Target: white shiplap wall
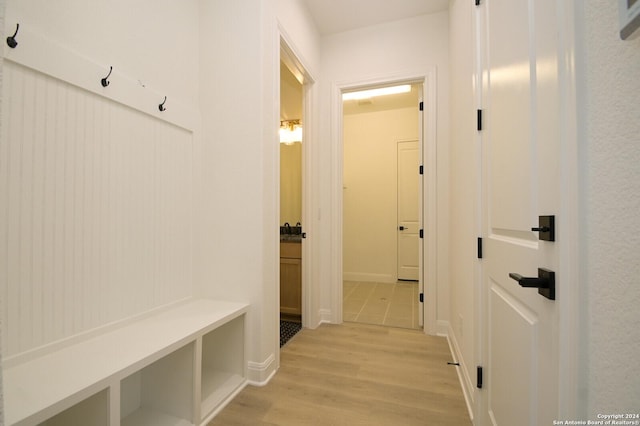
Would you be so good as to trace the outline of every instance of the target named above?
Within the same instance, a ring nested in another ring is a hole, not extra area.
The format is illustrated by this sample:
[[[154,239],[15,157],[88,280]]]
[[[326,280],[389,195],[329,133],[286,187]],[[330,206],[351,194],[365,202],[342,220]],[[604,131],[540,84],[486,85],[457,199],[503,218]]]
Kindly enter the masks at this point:
[[[149,310],[188,297],[192,294],[192,248],[193,182],[192,173],[194,132],[16,63],[5,61],[3,78],[2,133],[0,141],[0,288],[4,302],[2,325],[4,357],[9,357]]]

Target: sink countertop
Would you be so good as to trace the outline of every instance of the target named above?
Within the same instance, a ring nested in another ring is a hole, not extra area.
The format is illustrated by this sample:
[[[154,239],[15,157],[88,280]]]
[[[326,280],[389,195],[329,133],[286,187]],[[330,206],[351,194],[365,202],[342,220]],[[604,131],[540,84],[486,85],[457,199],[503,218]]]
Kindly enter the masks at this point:
[[[286,242],[299,243],[301,242],[302,228],[299,224],[292,226],[285,224],[285,226],[280,226],[280,242]]]
[[[300,234],[281,234],[280,237],[280,242],[301,243],[301,239],[302,239]]]

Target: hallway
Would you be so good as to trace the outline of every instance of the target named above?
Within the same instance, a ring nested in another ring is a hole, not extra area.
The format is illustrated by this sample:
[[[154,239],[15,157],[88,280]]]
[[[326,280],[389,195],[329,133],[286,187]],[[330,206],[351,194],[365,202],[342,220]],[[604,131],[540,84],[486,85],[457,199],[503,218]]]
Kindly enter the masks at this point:
[[[281,366],[278,372],[265,387],[248,386],[208,425],[368,425],[449,425],[462,426],[471,424],[454,366],[448,366],[451,355],[445,338],[425,335],[419,331],[350,323],[339,325],[323,325],[314,330],[304,329],[281,350]]]
[[[0,340],[2,348],[0,424],[53,424],[66,415],[78,417],[74,424],[115,425],[152,405],[167,408],[175,401],[178,424],[204,426],[221,410],[215,424],[469,424],[468,412],[477,425],[552,424],[554,419],[595,422],[604,413],[637,413],[640,396],[640,285],[640,101],[640,25],[631,38],[622,37],[626,7],[640,24],[640,0],[568,0],[264,0],[155,2],[151,0],[102,2],[7,0],[0,5],[0,24],[6,39],[0,70]],[[280,66],[284,62],[303,86],[302,233],[300,267],[295,269],[304,329],[280,349],[278,342],[281,200],[279,123],[281,100]],[[411,172],[420,184],[419,274],[424,305],[417,309],[415,292],[399,284],[365,285],[364,281],[395,282],[397,269],[416,266],[385,254],[373,240],[384,232],[386,250],[402,243],[397,197],[366,205],[363,196],[397,192],[398,144],[418,140],[420,165]],[[342,95],[371,87],[422,86],[416,113],[398,115],[385,138],[394,149],[376,150],[379,120],[359,120],[385,106],[376,97],[357,100],[366,111],[347,115]],[[344,167],[350,157],[361,165],[376,158],[390,160],[365,177]],[[363,149],[349,153],[349,124],[369,130]],[[142,324],[145,328],[111,341],[112,332]],[[222,304],[200,316],[188,306]],[[217,404],[237,392],[239,397],[223,411]],[[107,349],[74,352],[89,342]],[[179,321],[154,316],[178,310]],[[347,221],[344,212],[355,205],[360,211]],[[368,181],[362,197],[352,195]],[[418,312],[424,327],[415,330]],[[126,364],[114,370],[112,360]]]

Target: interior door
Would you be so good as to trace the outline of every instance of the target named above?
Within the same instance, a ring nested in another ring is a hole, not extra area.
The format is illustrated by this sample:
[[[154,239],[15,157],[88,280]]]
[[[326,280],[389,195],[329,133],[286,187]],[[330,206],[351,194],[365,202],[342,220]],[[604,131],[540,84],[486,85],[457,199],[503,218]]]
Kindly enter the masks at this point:
[[[398,142],[397,149],[397,192],[398,196],[397,261],[397,275],[399,280],[419,281],[419,230],[420,226],[419,215],[419,203],[420,199],[419,184],[420,180],[419,169],[419,148],[418,141],[405,141]]]
[[[482,31],[481,51],[484,63],[483,98],[484,125],[482,130],[484,195],[483,202],[485,244],[483,264],[483,292],[485,311],[483,327],[484,355],[484,379],[482,413],[483,424],[506,425],[551,425],[558,414],[558,315],[556,302],[540,295],[538,289],[521,286],[541,283],[517,277],[538,278],[538,267],[558,272],[557,242],[540,241],[540,233],[531,229],[538,226],[539,215],[555,215],[559,210],[559,177],[558,162],[560,139],[558,123],[558,52],[556,8],[556,0],[483,0],[479,14]]]

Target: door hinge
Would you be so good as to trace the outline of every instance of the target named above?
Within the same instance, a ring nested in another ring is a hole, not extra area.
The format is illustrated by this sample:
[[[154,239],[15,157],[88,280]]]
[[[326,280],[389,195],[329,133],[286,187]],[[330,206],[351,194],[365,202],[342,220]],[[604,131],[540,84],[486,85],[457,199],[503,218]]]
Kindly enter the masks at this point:
[[[477,366],[477,388],[482,389],[483,385],[483,367],[479,366]]]
[[[419,174],[422,175],[424,174],[424,167],[425,166],[421,165],[419,167]]]
[[[421,229],[419,231],[419,238],[424,238],[424,231],[425,230]]]
[[[477,257],[478,259],[482,259],[483,257],[483,241],[482,237],[478,237],[477,240]]]
[[[482,131],[483,130],[482,113],[484,112],[480,109],[478,109],[477,112],[477,129],[478,131]]]
[[[424,110],[424,103],[421,101],[419,104],[419,110],[422,111]]]
[[[481,4],[481,0],[475,0],[475,5],[478,6]]]
[[[424,303],[424,295],[425,294],[421,293],[419,295],[419,301],[420,303]]]

